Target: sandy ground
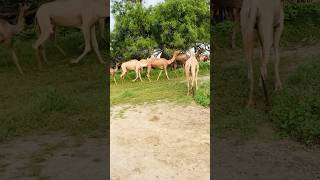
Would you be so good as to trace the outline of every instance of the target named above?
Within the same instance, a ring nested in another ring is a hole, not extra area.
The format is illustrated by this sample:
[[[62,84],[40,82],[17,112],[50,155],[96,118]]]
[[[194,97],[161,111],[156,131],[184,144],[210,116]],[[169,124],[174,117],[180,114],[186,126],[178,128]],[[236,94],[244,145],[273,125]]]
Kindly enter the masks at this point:
[[[81,138],[81,139],[69,136],[65,136],[60,134],[51,134],[49,135],[24,137],[14,141],[0,144],[0,180],[28,180],[43,179],[66,180],[106,180],[107,179],[107,140],[103,138]]]
[[[183,180],[206,180],[210,179],[210,116],[208,108],[203,108],[197,105],[183,106],[161,102],[154,104],[146,104],[137,106],[127,105],[115,106],[111,108],[111,133],[110,137],[111,165],[111,180],[166,180],[170,179]]]
[[[228,137],[226,138],[212,138],[212,147],[214,156],[213,159],[212,174],[214,180],[273,180],[316,180],[320,179],[320,148],[308,148],[294,141],[288,139],[278,140],[263,140],[259,139],[241,140],[235,137]]]

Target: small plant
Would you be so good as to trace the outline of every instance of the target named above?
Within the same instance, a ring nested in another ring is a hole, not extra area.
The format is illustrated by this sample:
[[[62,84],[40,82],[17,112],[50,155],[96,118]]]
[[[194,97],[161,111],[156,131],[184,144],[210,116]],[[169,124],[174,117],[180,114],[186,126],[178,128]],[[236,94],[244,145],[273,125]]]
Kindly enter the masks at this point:
[[[208,107],[210,106],[210,81],[206,81],[200,85],[198,90],[196,92],[194,98],[197,103],[203,106]]]
[[[302,66],[289,78],[288,85],[287,89],[276,95],[273,101],[273,108],[271,112],[271,119],[275,126],[285,133],[298,139],[307,144],[318,143],[320,142],[320,99],[319,95],[320,89],[320,80],[318,74],[320,67],[319,62],[313,62],[313,63]]]

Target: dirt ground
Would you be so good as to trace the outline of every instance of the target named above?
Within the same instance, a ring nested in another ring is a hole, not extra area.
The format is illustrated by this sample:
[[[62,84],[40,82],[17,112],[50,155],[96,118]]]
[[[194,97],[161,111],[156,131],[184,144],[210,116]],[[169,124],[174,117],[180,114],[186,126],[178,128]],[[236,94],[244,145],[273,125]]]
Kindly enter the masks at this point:
[[[67,180],[89,180],[96,179],[107,180],[107,140],[103,138],[76,138],[71,136],[67,136],[59,134],[51,134],[49,135],[24,137],[14,141],[7,143],[0,144],[0,180],[27,180],[44,179]]]
[[[134,106],[130,105],[125,105],[115,106],[111,108],[111,123],[110,127],[111,131],[110,139],[111,163],[111,180],[166,180],[170,179],[183,180],[208,180],[210,177],[210,113],[208,108],[204,108],[194,104],[187,106],[176,105],[171,103],[161,102],[151,104],[147,104]]]
[[[315,180],[320,179],[320,148],[308,148],[298,143],[288,139],[278,140],[265,140],[254,138],[245,141],[235,137],[229,137],[227,138],[213,138],[211,143],[214,155],[213,159],[212,174],[214,180],[273,180]]]

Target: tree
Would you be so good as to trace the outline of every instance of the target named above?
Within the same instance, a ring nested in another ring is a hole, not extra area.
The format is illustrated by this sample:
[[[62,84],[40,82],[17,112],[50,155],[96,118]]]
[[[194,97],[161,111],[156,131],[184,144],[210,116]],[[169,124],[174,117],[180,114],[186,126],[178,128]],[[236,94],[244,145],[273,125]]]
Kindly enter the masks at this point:
[[[114,59],[125,60],[136,58],[144,58],[149,57],[153,49],[158,48],[171,51],[175,49],[184,50],[194,46],[198,43],[204,43],[209,44],[210,38],[210,31],[209,0],[166,0],[165,2],[153,7],[144,7],[142,3],[138,3],[125,0],[119,1],[113,1],[113,8],[112,12],[115,18],[115,27],[111,35],[111,54]]]

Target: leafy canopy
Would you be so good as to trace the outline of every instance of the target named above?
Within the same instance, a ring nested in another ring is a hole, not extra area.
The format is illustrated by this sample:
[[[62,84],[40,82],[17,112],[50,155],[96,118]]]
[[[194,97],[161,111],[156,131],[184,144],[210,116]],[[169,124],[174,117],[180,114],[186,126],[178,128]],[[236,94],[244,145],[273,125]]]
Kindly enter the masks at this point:
[[[202,43],[209,44],[210,36],[210,31],[209,0],[167,0],[164,2],[155,6],[145,7],[140,3],[123,0],[113,0],[113,8],[112,12],[115,18],[116,23],[113,31],[111,34],[111,56],[117,60],[137,59],[149,57],[152,51],[157,48],[165,50],[167,49],[171,52],[176,49],[185,50],[195,46],[196,43]]]

